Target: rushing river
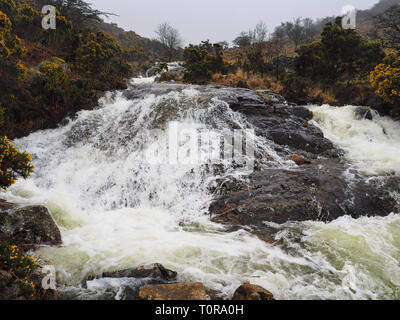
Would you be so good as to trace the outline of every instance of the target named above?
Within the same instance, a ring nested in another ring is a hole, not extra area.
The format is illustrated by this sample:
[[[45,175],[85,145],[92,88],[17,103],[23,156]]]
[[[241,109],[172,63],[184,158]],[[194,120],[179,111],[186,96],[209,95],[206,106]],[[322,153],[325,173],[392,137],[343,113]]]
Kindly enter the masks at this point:
[[[56,267],[58,285],[61,292],[78,299],[95,299],[103,296],[105,291],[113,291],[118,299],[123,299],[123,287],[135,284],[133,279],[106,279],[90,281],[85,289],[81,283],[88,275],[151,264],[157,262],[178,272],[180,281],[200,281],[210,290],[218,292],[221,298],[230,299],[236,288],[246,281],[260,285],[271,291],[277,299],[400,299],[400,217],[394,214],[381,218],[365,218],[355,219],[344,217],[327,224],[320,222],[290,223],[280,227],[279,246],[273,246],[242,230],[226,233],[223,226],[211,222],[206,212],[213,198],[208,187],[216,181],[217,174],[201,165],[173,166],[166,163],[150,163],[144,159],[141,144],[145,139],[147,148],[161,152],[167,151],[167,132],[156,136],[149,135],[150,130],[171,120],[198,128],[231,129],[234,122],[235,127],[250,128],[242,116],[230,110],[228,104],[215,100],[204,105],[199,92],[189,87],[181,92],[174,92],[159,96],[146,95],[130,100],[119,93],[109,94],[101,100],[97,110],[79,112],[76,119],[57,129],[37,132],[15,142],[18,148],[31,152],[36,169],[34,174],[29,180],[19,180],[2,198],[25,205],[42,204],[48,208],[61,230],[63,239],[63,247],[43,247],[34,254]],[[367,173],[400,173],[400,125],[387,118],[382,118],[375,114],[373,120],[357,120],[354,107],[338,108],[327,106],[309,108],[316,114],[313,122],[321,128],[327,137],[346,151],[346,156],[358,169]],[[255,144],[275,159],[276,166],[286,167],[290,165],[273,152],[268,140],[259,138]],[[226,174],[235,174],[234,169],[227,168]],[[132,83],[149,82],[143,79]]]

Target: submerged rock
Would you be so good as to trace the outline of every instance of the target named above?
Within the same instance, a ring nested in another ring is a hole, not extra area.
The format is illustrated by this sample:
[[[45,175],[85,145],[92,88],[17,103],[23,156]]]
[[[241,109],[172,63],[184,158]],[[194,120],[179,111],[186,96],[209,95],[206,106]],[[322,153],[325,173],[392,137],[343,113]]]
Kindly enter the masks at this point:
[[[259,300],[270,301],[275,300],[273,294],[260,286],[249,284],[251,283],[245,283],[236,290],[232,299],[237,301],[242,300]]]
[[[304,157],[298,155],[294,155],[289,158],[289,160],[290,160],[294,162],[298,165],[310,164],[312,162]]]
[[[104,278],[150,278],[160,280],[168,281],[172,281],[176,279],[177,275],[176,271],[169,270],[160,264],[155,263],[152,268],[141,267],[137,268],[133,268],[120,271],[103,273],[102,276]]]
[[[206,293],[204,285],[201,283],[175,283],[177,284],[153,285],[146,285],[141,288],[139,294],[139,300],[169,300],[167,301],[176,300],[206,300]]]
[[[99,276],[89,276],[86,280],[82,282],[82,286],[87,290],[91,289],[95,291],[100,287],[104,289],[104,292],[98,297],[96,299],[112,300],[117,298],[123,300],[138,300],[139,292],[142,287],[146,285],[151,285],[170,284],[176,282],[177,272],[165,268],[163,265],[157,263],[150,266],[144,266],[111,272],[105,272]]]
[[[371,108],[367,107],[365,107],[359,106],[355,111],[356,117],[360,120],[366,119],[369,120],[373,120],[373,116]]]
[[[0,238],[9,243],[12,243],[20,245],[26,249],[33,248],[41,244],[54,245],[60,245],[62,242],[60,231],[51,216],[47,208],[42,206],[32,206],[20,208],[13,204],[0,200]]]

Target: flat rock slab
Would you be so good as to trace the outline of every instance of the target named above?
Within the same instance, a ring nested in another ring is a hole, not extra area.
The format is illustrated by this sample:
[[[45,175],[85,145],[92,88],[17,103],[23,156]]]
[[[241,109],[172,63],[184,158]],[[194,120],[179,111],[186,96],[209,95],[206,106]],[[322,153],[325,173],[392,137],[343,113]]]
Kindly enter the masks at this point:
[[[206,293],[204,285],[201,283],[178,283],[176,284],[152,285],[146,285],[142,287],[139,293],[139,300],[164,300],[168,301],[181,300],[206,300]]]
[[[397,177],[385,177],[367,180],[354,173],[354,180],[351,184],[344,175],[345,165],[334,159],[320,159],[294,170],[272,169],[257,171],[250,175],[247,183],[234,186],[228,186],[221,195],[217,197],[210,207],[210,213],[214,222],[226,224],[233,226],[245,226],[249,227],[258,234],[265,236],[271,235],[267,222],[281,224],[291,221],[309,221],[307,220],[330,222],[344,215],[349,215],[356,219],[362,216],[385,216],[393,212],[398,212],[396,199],[391,195],[399,190],[399,185]]]

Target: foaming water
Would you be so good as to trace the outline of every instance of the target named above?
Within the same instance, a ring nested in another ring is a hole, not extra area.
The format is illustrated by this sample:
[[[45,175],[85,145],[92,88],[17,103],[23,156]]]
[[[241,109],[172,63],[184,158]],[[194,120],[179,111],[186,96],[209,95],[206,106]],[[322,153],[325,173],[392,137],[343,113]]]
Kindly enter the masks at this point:
[[[145,77],[133,78],[130,80],[130,84],[133,85],[137,85],[150,84],[155,82],[156,76],[152,76],[154,77]]]
[[[309,107],[314,114],[313,123],[318,126],[323,130],[325,136],[347,152],[346,157],[354,163],[357,168],[368,174],[400,174],[400,128],[399,124],[388,117],[380,117],[377,112],[371,109],[372,120],[361,117],[359,117],[357,111],[359,107],[354,106],[338,107],[334,107],[327,105],[321,106],[313,106]]]
[[[23,205],[42,204],[48,207],[62,232],[63,247],[44,247],[35,253],[40,258],[56,266],[57,282],[61,290],[73,291],[75,298],[97,298],[110,288],[115,288],[115,299],[123,299],[121,287],[132,285],[132,279],[103,279],[88,283],[87,289],[80,284],[89,275],[156,263],[177,271],[181,281],[199,281],[222,298],[230,298],[237,287],[245,281],[261,285],[274,293],[277,299],[386,299],[397,298],[400,275],[399,258],[400,239],[398,233],[400,218],[394,215],[384,218],[365,218],[357,220],[345,217],[329,224],[315,222],[287,224],[277,236],[281,246],[274,246],[264,242],[246,231],[227,232],[223,226],[210,222],[208,208],[212,200],[210,189],[217,179],[233,176],[246,182],[246,176],[241,174],[229,163],[222,163],[224,170],[204,165],[172,165],[165,161],[154,163],[147,161],[143,155],[149,150],[164,154],[168,152],[168,121],[175,121],[195,129],[251,129],[250,124],[239,114],[232,111],[227,104],[217,99],[206,99],[199,91],[189,88],[157,96],[151,94],[132,100],[125,98],[121,92],[105,95],[97,110],[79,112],[77,119],[58,129],[37,132],[15,142],[18,148],[31,151],[36,170],[31,179],[18,181],[3,197]],[[259,165],[286,169],[290,164],[273,151],[272,142],[260,137],[254,137],[255,149],[270,157]],[[163,129],[158,135],[149,134],[153,128]]]

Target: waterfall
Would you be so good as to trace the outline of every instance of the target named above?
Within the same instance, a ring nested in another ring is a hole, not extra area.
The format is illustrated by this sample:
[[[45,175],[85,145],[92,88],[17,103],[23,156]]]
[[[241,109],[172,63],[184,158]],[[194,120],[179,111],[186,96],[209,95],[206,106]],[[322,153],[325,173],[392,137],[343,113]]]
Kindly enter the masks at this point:
[[[246,182],[246,175],[237,170],[237,164],[222,161],[215,166],[204,163],[170,164],[165,156],[169,154],[169,124],[172,122],[197,132],[215,130],[220,131],[247,130],[251,133],[252,127],[241,114],[231,110],[228,104],[189,86],[183,89],[157,94],[157,85],[143,84],[151,80],[133,81],[135,85],[142,82],[143,89],[131,97],[123,92],[109,93],[101,99],[97,109],[89,111],[80,111],[75,119],[56,129],[36,132],[27,137],[14,141],[18,148],[31,152],[36,169],[31,179],[19,181],[2,196],[7,200],[25,205],[41,204],[47,206],[62,232],[63,247],[43,247],[33,254],[56,267],[58,284],[61,292],[73,292],[76,298],[95,298],[111,288],[121,293],[120,289],[130,284],[130,279],[96,280],[84,288],[81,283],[88,275],[151,264],[157,262],[178,272],[180,281],[199,281],[225,299],[231,298],[236,288],[246,281],[263,286],[275,294],[277,299],[368,299],[397,297],[400,280],[399,254],[400,246],[400,218],[393,214],[384,218],[364,218],[356,220],[347,216],[328,224],[318,222],[290,223],[283,226],[277,236],[280,246],[269,245],[246,230],[228,231],[224,226],[211,222],[208,212],[217,180],[231,177]],[[375,170],[397,169],[399,130],[398,125],[374,115],[374,120],[356,120],[353,107],[338,109],[326,107],[312,107],[316,122],[332,141],[347,149],[349,159],[360,165],[370,159],[374,166],[364,165]],[[269,154],[268,160],[257,159],[259,165],[277,168],[290,168],[293,164],[280,157],[268,139],[256,136],[252,141],[256,153]],[[150,161],[144,154],[160,155],[162,161]],[[184,149],[189,140],[182,140],[178,146]],[[377,154],[369,152],[383,143]],[[116,298],[124,298],[119,293]]]

